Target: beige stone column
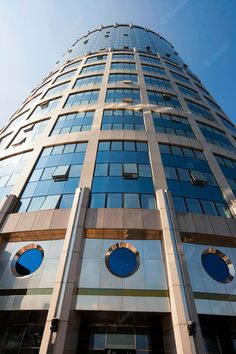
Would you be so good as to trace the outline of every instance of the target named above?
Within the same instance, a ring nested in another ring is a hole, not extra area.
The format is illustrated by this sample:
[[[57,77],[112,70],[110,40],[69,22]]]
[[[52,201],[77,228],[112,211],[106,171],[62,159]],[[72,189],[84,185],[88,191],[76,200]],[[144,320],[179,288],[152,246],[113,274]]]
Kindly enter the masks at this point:
[[[163,233],[163,252],[166,269],[171,309],[172,324],[170,321],[166,321],[164,330],[169,333],[166,338],[172,338],[171,331],[174,335],[174,341],[172,340],[173,345],[168,345],[168,354],[201,354],[205,353],[202,336],[197,313],[192,293],[192,291],[187,269],[184,258],[184,253],[182,247],[179,230],[177,228],[177,224],[175,220],[175,214],[171,197],[170,192],[158,190],[156,194],[157,200],[157,204],[159,209]],[[196,327],[196,331],[195,335],[189,335],[188,326],[188,321],[194,321]]]
[[[83,251],[83,234],[85,217],[89,198],[89,188],[78,189],[76,191],[65,238],[53,291],[40,349],[40,354],[63,354],[68,353],[73,354],[77,352],[77,346],[79,323],[79,317],[74,308],[74,303],[76,292],[76,281],[79,275]],[[57,318],[58,322],[58,330],[54,332],[51,330],[52,320]]]

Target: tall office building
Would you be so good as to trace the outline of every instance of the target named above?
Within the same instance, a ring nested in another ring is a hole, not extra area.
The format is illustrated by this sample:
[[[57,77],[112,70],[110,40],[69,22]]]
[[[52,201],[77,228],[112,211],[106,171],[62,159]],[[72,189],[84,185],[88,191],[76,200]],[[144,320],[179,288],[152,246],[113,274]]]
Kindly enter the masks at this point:
[[[102,27],[88,33],[73,44],[53,70],[34,90],[1,131],[0,139],[0,190],[1,200],[0,223],[1,241],[0,264],[0,353],[43,354],[49,353],[166,354],[230,354],[236,351],[236,281],[235,277],[236,257],[236,155],[236,128],[197,77],[182,60],[171,44],[158,33],[143,27],[132,25],[116,24]]]

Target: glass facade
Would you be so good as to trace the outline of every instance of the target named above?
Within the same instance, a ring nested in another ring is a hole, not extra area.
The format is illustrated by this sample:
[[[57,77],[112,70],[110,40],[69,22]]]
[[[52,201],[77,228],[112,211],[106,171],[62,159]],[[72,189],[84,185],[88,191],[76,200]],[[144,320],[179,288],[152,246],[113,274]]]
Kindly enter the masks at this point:
[[[89,52],[92,53],[108,50],[112,47],[114,51],[119,50],[133,50],[133,48],[141,52],[159,54],[170,59],[177,64],[183,65],[182,60],[175,51],[172,45],[161,36],[152,31],[142,27],[133,25],[132,26],[126,25],[116,25],[114,26],[105,26],[89,33],[85,36],[82,37],[74,43],[70,50],[67,51],[63,57],[58,63],[58,67],[67,61],[72,60],[81,55],[84,55]]]
[[[43,133],[46,126],[48,122],[48,120],[45,120],[38,122],[22,127],[16,137],[14,138],[9,147],[11,146],[16,147],[24,143],[28,143],[40,137]]]
[[[131,60],[129,61],[134,61],[134,54],[120,53],[114,53],[112,56],[112,60],[124,61]]]
[[[72,70],[74,71],[70,71],[67,73],[63,73],[65,74],[60,75],[55,79],[53,83],[55,84],[56,83],[62,82],[72,78],[74,75],[76,71],[77,70]]]
[[[80,143],[76,144],[70,144],[58,145],[53,147],[45,148],[44,149],[40,157],[22,194],[18,208],[19,213],[20,212],[60,208],[71,208],[75,191],[79,184],[80,176],[82,167],[87,145],[87,143]],[[58,167],[64,167],[64,171],[57,172]],[[58,175],[61,178],[57,178]]]
[[[148,72],[152,74],[159,75],[165,75],[165,72],[163,68],[150,65],[142,64],[142,68],[144,72]]]
[[[95,62],[102,61],[106,61],[107,57],[107,55],[97,55],[99,56],[94,56],[89,58],[86,60],[86,64],[97,63]]]
[[[2,132],[9,131],[13,131],[11,130],[15,129],[26,120],[29,115],[29,111],[27,110],[28,111],[24,112],[19,115],[18,115],[12,119],[10,121],[7,125],[6,128],[3,128]]]
[[[147,143],[130,141],[104,141],[99,143],[92,186],[92,190],[90,208],[136,208],[155,209],[154,189],[148,153],[148,147]]]
[[[138,131],[149,134],[148,120],[144,121],[145,108],[151,111],[155,133],[170,135],[169,139],[181,137],[196,140],[195,130],[181,104],[179,98],[184,99],[195,120],[199,117],[214,121],[217,126],[214,114],[218,115],[220,121],[232,133],[236,132],[234,125],[225,117],[200,81],[186,66],[170,44],[158,34],[138,26],[117,25],[105,27],[87,34],[75,43],[59,63],[55,70],[49,74],[22,105],[21,110],[29,109],[14,116],[5,130],[17,129],[20,125],[24,124],[13,138],[7,135],[1,139],[1,147],[19,149],[27,146],[43,133],[52,116],[56,118],[47,138],[83,132],[90,132],[94,122],[94,132],[114,131],[108,134],[118,134],[118,131]],[[94,196],[91,205],[101,198],[103,207],[110,207],[113,203],[125,207],[132,204],[141,207],[148,204],[142,195],[154,194],[145,185],[153,176],[142,176],[145,163],[136,161],[127,161],[121,157],[119,161],[113,161],[112,151],[112,160],[103,163],[96,160],[92,185]],[[223,214],[220,210],[220,203],[225,204],[217,184],[208,167],[186,168],[183,161],[175,165],[164,165],[169,187],[173,192],[175,203],[181,205],[180,209],[187,211],[197,210],[202,213]],[[233,151],[235,147],[223,130],[197,121],[207,143]],[[44,202],[50,204],[45,198],[55,194],[41,195],[28,194],[28,185],[21,198],[25,203],[20,210],[32,210],[34,203],[30,200],[35,197],[37,208],[44,208]],[[120,193],[116,192],[111,180],[112,188],[98,191],[96,179],[107,185],[100,177],[119,178],[122,186]],[[203,187],[192,185],[193,177],[191,171],[207,181]],[[144,79],[145,89],[149,102],[149,106],[143,105],[143,94],[138,85]],[[177,195],[177,184],[187,183],[188,195]],[[122,174],[127,167],[136,176],[136,180],[126,180]],[[189,147],[172,145],[171,149],[178,155],[180,151],[192,151]],[[63,193],[61,189],[57,199],[52,199],[52,207],[60,207]],[[106,169],[107,176],[97,176],[99,167]],[[62,98],[65,103],[60,113],[55,113]],[[235,179],[225,175],[234,191]],[[44,120],[26,124],[27,119],[33,120],[42,116]],[[217,191],[213,199],[203,197],[204,193],[213,196],[214,187]],[[201,193],[197,203],[194,199],[198,187]],[[93,111],[79,106],[94,104]],[[136,185],[133,192],[129,193],[128,183]],[[68,91],[68,86],[73,77],[75,81],[72,89]],[[78,134],[75,143],[79,143],[83,134]],[[58,186],[62,181],[56,183],[51,174],[51,182]],[[193,154],[201,155],[199,150],[194,150]],[[146,164],[150,165],[149,156],[147,156]],[[129,141],[135,145],[136,138]],[[184,144],[188,145],[190,140],[186,139]],[[150,200],[150,206],[154,207],[154,202]],[[137,70],[139,61],[142,69]],[[102,152],[98,150],[97,160]],[[142,194],[141,187],[142,183],[144,184]],[[100,93],[102,101],[98,101]],[[53,98],[54,94],[61,96]],[[113,171],[119,174],[113,176]],[[171,78],[167,78],[168,71]],[[200,103],[205,100],[205,105]],[[79,55],[85,55],[84,59]],[[112,138],[110,142],[113,147]]]
[[[59,94],[61,93],[67,88],[68,84],[69,83],[64,83],[59,85],[58,85],[52,88],[50,88],[44,96],[44,98]]]
[[[120,62],[116,62],[111,64],[111,68],[109,69],[113,70],[128,71],[135,71],[136,69],[136,65],[132,63]]]
[[[161,93],[162,92],[152,91],[148,90],[148,96],[150,104],[158,105],[167,107],[171,107],[176,109],[181,108],[181,106],[177,97],[173,95],[169,94]]]
[[[178,88],[184,96],[189,96],[195,99],[200,100],[200,96],[198,95],[197,91],[194,90],[182,85],[178,84],[177,85]]]
[[[12,189],[16,184],[17,183],[22,172],[25,166],[31,155],[30,151],[27,153],[20,154],[12,157],[6,158],[0,161],[0,201],[2,201],[5,196],[10,194]]]
[[[47,101],[46,101],[38,105],[30,117],[32,121],[32,119],[40,117],[42,115],[47,115],[56,108],[59,103],[60,99],[58,98],[54,99],[51,100]]]
[[[206,140],[209,144],[217,145],[229,150],[235,150],[235,148],[222,130],[216,128],[203,123],[198,122],[198,124]]]
[[[125,83],[133,82],[137,82],[138,80],[138,76],[135,74],[123,73],[120,73],[116,74],[111,74],[109,75],[109,79],[108,83],[116,83],[125,81]]]
[[[57,318],[47,318],[47,323],[52,320],[50,331],[43,331],[48,309],[49,317],[55,304],[60,303],[66,319],[69,310],[76,309],[71,324],[79,327],[69,345],[74,347],[66,348],[68,340],[60,352],[103,353],[148,354],[178,350],[187,354],[203,351],[194,347],[202,341],[198,330],[195,341],[189,337],[191,328],[185,306],[190,301],[191,317],[196,318],[199,311],[205,349],[208,354],[229,354],[236,348],[235,307],[231,305],[235,302],[235,232],[236,162],[234,155],[236,144],[236,128],[174,49],[161,35],[140,26],[115,24],[94,30],[76,41],[54,68],[31,93],[0,133],[0,201],[5,203],[1,212],[0,303],[0,320],[1,324],[0,353],[39,353],[42,335],[46,335],[47,352],[62,344],[68,332],[67,322],[57,328]],[[191,286],[186,299],[184,291],[179,292],[179,286],[190,280]],[[55,281],[53,274],[57,274],[56,283],[65,285],[65,292],[54,291]],[[179,271],[183,254],[189,274]],[[174,311],[177,326],[181,329],[170,333]],[[174,238],[167,235],[171,231],[178,232]],[[175,339],[180,343],[177,349],[172,344]],[[76,300],[70,291],[72,285],[75,290]],[[45,315],[37,317],[36,308]],[[182,323],[187,323],[185,330],[181,330]],[[215,322],[208,321],[214,314]],[[181,332],[182,340],[175,335]],[[80,323],[76,323],[78,313]]]
[[[80,73],[81,74],[82,74],[99,71],[104,71],[105,67],[105,65],[103,64],[94,64],[96,65],[91,65],[84,67],[83,68]]]
[[[101,130],[144,130],[143,112],[141,111],[127,110],[123,110],[119,109],[121,110],[104,110],[103,115]]]
[[[227,217],[231,217],[231,214],[224,199],[220,189],[202,152],[194,149],[171,145],[167,145],[161,144],[160,148],[162,160],[168,185],[168,187],[172,193],[173,197],[174,205],[176,212],[184,213],[188,212],[213,215],[218,215]]]
[[[139,89],[130,89],[122,88],[110,89],[111,88],[107,89],[106,98],[106,102],[119,102],[136,103],[140,103],[140,94]]]
[[[236,161],[233,160],[219,155],[215,155],[216,158],[219,165],[233,192],[236,197]]]
[[[83,86],[92,85],[97,85],[101,83],[102,79],[102,75],[93,75],[91,76],[79,78],[76,81],[74,88],[79,88]]]
[[[210,120],[214,120],[214,118],[212,114],[207,107],[205,107],[197,103],[192,101],[186,100],[188,106],[190,110],[193,114],[198,115],[202,117]]]
[[[164,79],[160,78],[158,78],[151,76],[144,75],[145,83],[148,85],[146,86],[151,86],[160,88],[168,90],[172,90],[172,87],[169,81],[169,80]]]
[[[72,114],[63,115],[59,116],[55,125],[51,133],[51,135],[56,135],[72,133],[91,130],[92,122],[93,124],[94,111],[86,111],[88,112],[70,113]]]
[[[187,118],[184,117],[171,114],[163,113],[156,113],[154,112],[152,113],[155,129],[157,133],[171,134],[196,139],[195,135]]]
[[[171,73],[170,71],[172,77],[177,81],[179,81],[189,85],[189,86],[193,86],[192,85],[189,79],[186,77],[182,75],[171,71]]]
[[[155,57],[146,56],[144,55],[140,55],[140,59],[142,63],[143,62],[157,65],[161,65],[161,63],[159,59]]]
[[[64,67],[62,70],[62,72],[65,72],[72,69],[77,68],[78,68],[78,67],[81,63],[81,61],[76,61],[72,63],[65,66]]]
[[[99,90],[92,90],[88,91],[84,91],[74,94],[69,95],[69,96],[66,102],[65,107],[70,107],[86,104],[91,104],[96,103],[98,98],[99,92]]]

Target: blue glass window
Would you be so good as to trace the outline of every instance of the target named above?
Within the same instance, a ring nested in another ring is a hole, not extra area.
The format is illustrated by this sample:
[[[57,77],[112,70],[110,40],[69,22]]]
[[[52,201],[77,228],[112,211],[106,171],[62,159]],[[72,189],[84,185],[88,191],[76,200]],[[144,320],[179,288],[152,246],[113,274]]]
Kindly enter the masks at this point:
[[[97,176],[107,176],[108,174],[108,165],[107,163],[105,164],[96,164],[95,172],[94,175]]]
[[[235,150],[234,146],[232,145],[230,141],[222,130],[216,128],[200,122],[198,122],[198,124],[207,142],[214,145],[220,146],[226,149],[231,150]]]
[[[142,67],[143,71],[158,75],[165,75],[165,70],[163,68],[150,65],[142,64]]]
[[[216,155],[215,156],[220,167],[230,186],[236,196],[236,161],[233,160],[222,156]]]
[[[144,75],[145,83],[148,85],[146,86],[151,86],[168,90],[172,90],[173,89],[171,85],[169,80],[155,77],[151,76]]]
[[[109,175],[112,176],[122,176],[122,164],[120,163],[110,163],[109,166]]]
[[[82,68],[81,72],[79,73],[82,74],[83,74],[91,72],[100,71],[104,71],[105,67],[105,64],[98,64],[94,65],[90,65]]]
[[[65,66],[62,71],[63,72],[76,68],[80,65],[81,61],[78,61],[74,62]]]
[[[196,93],[198,92],[194,90],[182,85],[178,84],[177,85],[178,88],[185,96],[189,96],[195,99],[199,100],[201,99],[198,93]]]
[[[170,71],[171,74],[173,78],[177,80],[178,81],[188,84],[190,86],[192,85],[189,79],[186,77],[177,73]]]
[[[141,62],[145,62],[153,64],[159,65],[161,64],[160,59],[159,59],[155,57],[149,56],[141,55],[140,56],[139,55]]]
[[[0,161],[0,201],[2,201],[5,196],[10,194],[12,189],[16,183],[27,162],[31,155],[31,153],[27,152],[29,153],[19,154],[12,157],[6,158]]]
[[[129,83],[131,84],[133,82],[138,82],[138,76],[135,74],[122,73],[119,73],[115,74],[111,74],[109,75],[109,79],[108,83],[119,83],[120,81],[122,84],[124,80],[126,82],[124,83]]]
[[[61,84],[56,86],[49,89],[43,97],[44,98],[59,94],[60,93],[64,91],[68,86],[68,82]]]
[[[41,115],[45,115],[49,113],[56,108],[59,103],[60,99],[58,98],[56,98],[42,103],[37,106],[33,112],[30,117],[32,119],[37,117]]]
[[[176,212],[188,212],[222,216],[227,217],[232,217],[228,207],[224,200],[222,193],[207,162],[206,161],[203,153],[199,150],[172,145],[160,144],[160,149],[166,177],[167,181],[168,187],[172,193],[175,208]]]
[[[177,108],[175,109],[181,108],[181,106],[176,96],[169,94],[153,91],[148,90],[148,94],[149,102],[152,104],[163,106]]]
[[[90,208],[105,208],[106,194],[107,193],[93,193],[91,196]]]
[[[183,197],[179,197],[173,196],[173,198],[174,208],[176,212],[183,213],[187,212],[187,210],[184,198]]]
[[[112,58],[114,60],[124,61],[129,60],[134,60],[134,56],[133,54],[119,53],[113,53]]]
[[[201,203],[203,210],[204,214],[217,215],[218,215],[216,208],[213,202],[212,201],[202,200]]]
[[[198,199],[191,198],[187,198],[185,199],[186,201],[187,207],[189,212],[196,213],[202,213],[202,211],[200,203]]]
[[[167,67],[170,69],[177,71],[181,73],[183,73],[183,69],[169,62],[165,61]]]
[[[190,148],[187,148],[179,146],[173,145],[159,144],[160,149],[162,154],[169,154],[182,156],[194,158],[194,159],[205,160],[205,156],[203,152],[202,151]]]
[[[99,61],[106,61],[107,57],[107,55],[99,55],[91,57],[90,57],[86,60],[86,64],[88,64],[95,63]]]
[[[155,203],[155,199],[153,195],[145,194],[140,194],[141,202],[141,208],[146,209],[155,209],[156,207]]]
[[[225,254],[217,250],[213,249],[209,249],[209,250],[204,251],[201,257],[201,259],[203,267],[209,276],[215,280],[222,283],[227,283],[233,280],[233,276],[230,271],[228,264],[232,264],[231,262]]]
[[[230,130],[231,133],[236,134],[236,128],[234,124],[225,117],[224,117],[221,115],[217,113],[218,116],[226,127]]]
[[[11,146],[15,147],[21,145],[19,144],[28,143],[38,138],[39,138],[39,136],[43,134],[46,124],[47,126],[48,120],[44,120],[36,123],[30,124],[29,124],[26,126],[22,127],[17,135],[13,140],[9,146],[10,147]]]
[[[98,98],[99,92],[99,90],[91,90],[89,91],[84,91],[74,94],[70,94],[66,102],[64,107],[76,106],[84,104],[89,104],[96,103]]]
[[[74,88],[79,88],[83,86],[92,85],[96,85],[101,83],[102,79],[102,75],[94,75],[86,77],[78,78],[75,83]]]
[[[123,54],[124,50],[128,54],[134,55],[133,48],[144,56],[143,53],[151,54],[150,58],[158,59],[157,53],[168,58],[168,62],[184,65],[181,59],[175,51],[171,44],[160,36],[152,31],[146,30],[139,26],[130,26],[121,24],[119,25],[100,28],[80,38],[71,48],[71,50],[67,51],[57,66],[61,66],[65,61],[76,59],[76,58],[89,52],[95,55],[99,52],[103,51],[107,51],[112,47],[115,52],[114,54]]]
[[[126,246],[128,245],[120,243],[122,244],[117,244],[110,248],[107,253],[106,256],[106,264],[109,270],[112,274],[117,276],[120,277],[127,277],[133,274],[137,269],[139,265],[139,256],[137,250],[136,252],[136,248],[134,252],[134,248],[130,248]]]
[[[119,88],[115,89],[107,89],[106,98],[106,102],[119,102],[136,103],[140,103],[140,91],[137,89],[124,89]]]
[[[167,167],[164,167],[165,174],[167,179],[174,179],[178,180],[178,178],[175,167],[171,167],[165,166]]]
[[[68,114],[59,116],[55,125],[51,133],[51,135],[55,135],[85,131],[91,130],[92,122],[93,124],[94,111],[84,111],[86,112],[81,112]]]
[[[60,145],[44,149],[24,190],[19,203],[17,210],[21,212],[38,210],[41,209],[51,209],[71,207],[75,191],[79,184],[81,170],[85,154],[87,143],[79,143],[77,144],[70,144]]]
[[[204,96],[207,101],[212,108],[216,110],[221,110],[220,106],[219,106],[211,99],[206,96]]]
[[[207,119],[211,120],[215,120],[212,114],[207,107],[205,107],[197,103],[192,101],[186,100],[188,106],[192,113],[200,116]]]
[[[188,119],[184,117],[171,114],[159,113],[152,112],[153,120],[156,132],[166,134],[172,134],[186,137],[195,139],[196,138],[189,123]]]
[[[42,249],[38,247],[39,248],[31,248],[20,254],[20,256],[14,256],[17,257],[17,258],[13,266],[14,268],[12,269],[14,274],[17,276],[21,277],[29,275],[35,272],[40,266],[43,260],[43,256],[44,256]]]
[[[107,208],[122,208],[122,194],[120,193],[107,193]]]
[[[103,207],[144,208],[155,208],[155,203],[154,190],[150,165],[149,160],[147,143],[143,142],[127,141],[111,141],[107,142],[101,142],[99,143],[92,188],[92,194],[90,207]]]
[[[126,71],[124,70],[135,71],[136,69],[136,65],[134,63],[124,62],[114,62],[116,63],[112,63],[111,66],[110,70],[121,70]]]
[[[144,130],[143,111],[125,110],[120,109],[122,110],[104,110],[103,114],[102,125],[101,129],[104,130]]]
[[[61,75],[57,77],[55,81],[54,80],[54,84],[60,82],[65,81],[73,77],[76,71],[77,70],[73,70],[73,71],[68,72]]]

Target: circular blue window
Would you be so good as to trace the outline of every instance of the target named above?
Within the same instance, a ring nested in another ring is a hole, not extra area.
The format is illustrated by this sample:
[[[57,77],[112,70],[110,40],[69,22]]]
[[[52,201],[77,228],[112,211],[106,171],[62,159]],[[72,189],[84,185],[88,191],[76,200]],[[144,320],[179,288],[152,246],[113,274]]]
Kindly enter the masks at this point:
[[[14,257],[12,261],[11,268],[12,273],[17,277],[21,277],[29,275],[35,272],[40,266],[43,260],[44,254],[43,250],[40,245],[31,244],[24,247],[17,252]]]
[[[201,258],[202,264],[205,270],[208,274],[210,276],[215,280],[222,283],[227,283],[231,281],[234,277],[235,271],[232,263],[226,255],[222,252],[216,249],[208,248],[210,249],[205,250],[202,255]]]
[[[127,277],[132,275],[137,270],[139,266],[140,260],[139,254],[136,248],[128,243],[121,242],[113,245],[107,251],[105,259],[106,265],[110,272],[114,275],[121,277]]]

